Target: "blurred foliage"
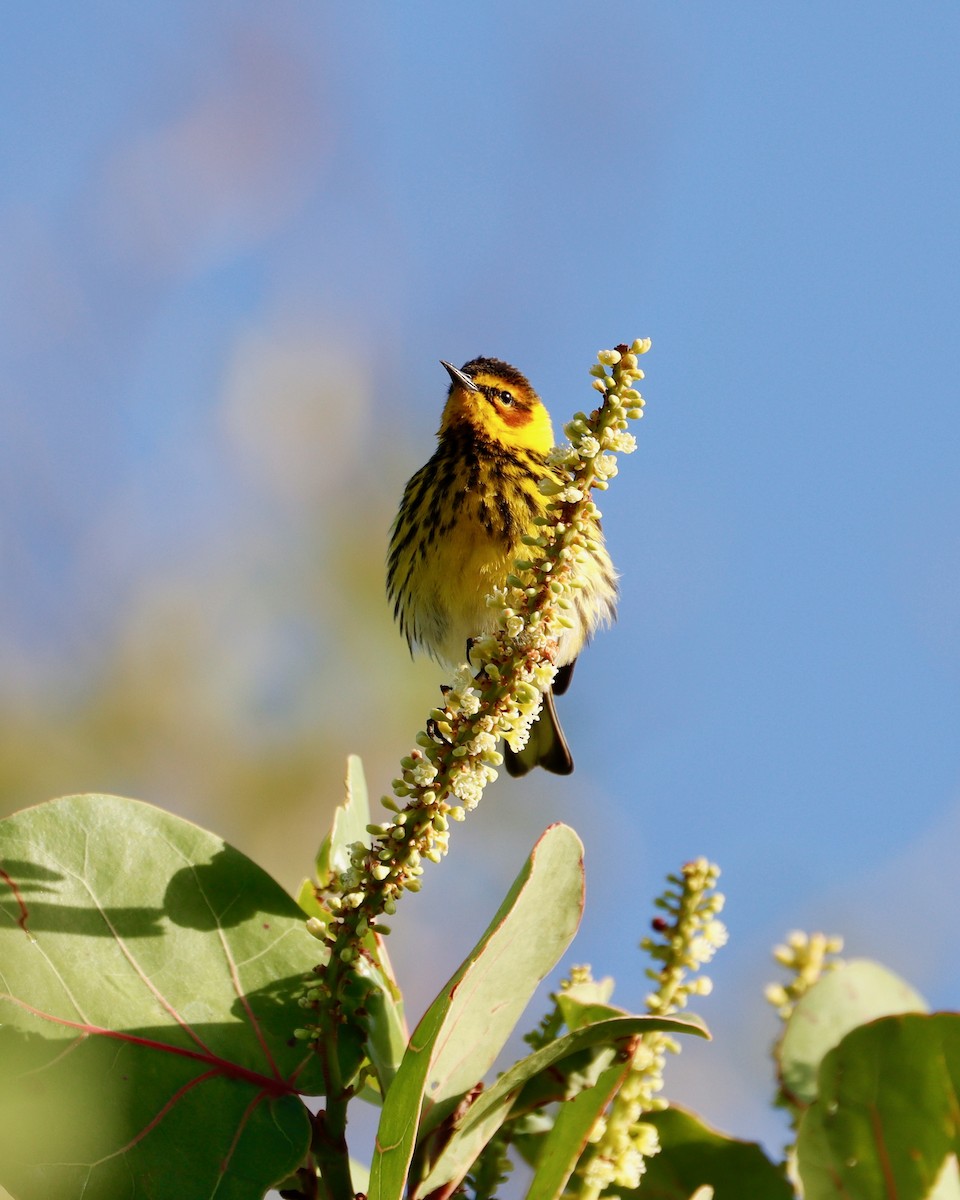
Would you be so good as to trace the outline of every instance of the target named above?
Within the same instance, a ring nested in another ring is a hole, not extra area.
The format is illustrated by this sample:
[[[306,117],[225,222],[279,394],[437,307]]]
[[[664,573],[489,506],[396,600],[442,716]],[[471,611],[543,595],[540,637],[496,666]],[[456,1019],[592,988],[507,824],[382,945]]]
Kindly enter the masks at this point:
[[[370,384],[339,360],[307,359],[292,373],[289,348],[261,336],[257,350],[266,363],[257,373],[248,350],[238,350],[244,383],[228,380],[220,411],[226,443],[210,434],[225,476],[194,523],[181,516],[182,535],[172,551],[150,550],[148,525],[132,580],[115,566],[127,552],[123,546],[101,545],[75,567],[75,592],[84,598],[72,635],[51,627],[50,646],[34,647],[10,622],[5,632],[8,668],[0,679],[0,814],[67,793],[86,790],[140,796],[221,829],[237,844],[256,847],[259,859],[289,887],[301,877],[308,861],[290,861],[290,847],[317,840],[340,796],[343,760],[350,750],[366,753],[372,779],[387,780],[414,727],[407,713],[425,708],[437,672],[426,662],[413,666],[389,615],[382,582],[385,547],[397,495],[415,454],[396,430],[378,444],[378,471],[371,472],[365,443],[371,403]],[[55,670],[46,668],[55,642],[68,641]],[[97,574],[96,603],[88,603],[90,573]],[[292,455],[283,449],[298,438],[309,442]],[[60,597],[68,627],[69,597]],[[351,385],[336,387],[337,370]]]
[[[382,950],[382,934],[367,927],[345,982],[358,1003],[331,1011],[331,955],[324,956],[324,933],[337,919],[337,889],[350,881],[358,828],[374,833],[358,762],[350,764],[350,796],[317,860],[330,885],[305,889],[311,919],[260,867],[212,834],[155,806],[103,796],[73,796],[0,820],[0,944],[4,986],[0,1001],[0,1174],[19,1200],[134,1195],[179,1200],[186,1182],[230,1200],[258,1200],[277,1179],[290,1200],[350,1200],[357,1189],[346,1138],[348,1102],[361,1099],[382,1110],[370,1165],[370,1194],[384,1200],[448,1196],[461,1187],[475,1200],[493,1200],[518,1156],[532,1169],[528,1198],[596,1200],[607,1194],[703,1199],[806,1200],[959,1200],[957,1096],[960,1073],[960,1014],[923,1012],[923,999],[890,972],[865,960],[835,965],[782,1012],[785,1033],[773,1052],[781,1081],[802,1079],[803,1087],[779,1090],[795,1119],[796,1144],[777,1162],[758,1145],[727,1136],[659,1096],[675,1034],[705,1035],[699,1020],[656,1011],[632,1016],[607,1004],[611,981],[593,983],[584,967],[554,997],[521,1059],[489,1079],[515,1024],[578,930],[584,902],[583,845],[570,827],[555,823],[540,838],[485,932],[407,1038],[402,995]],[[666,1002],[665,978],[704,963],[703,942],[716,922],[702,894],[717,870],[694,862],[683,867],[684,887],[701,888],[700,901],[669,906],[677,878],[656,906],[678,920],[654,919],[673,961],[654,998]],[[617,1118],[631,1080],[643,1083],[643,1104]],[[684,997],[707,992],[691,977]],[[303,1101],[322,1094],[318,1112]],[[699,924],[678,914],[702,911]]]

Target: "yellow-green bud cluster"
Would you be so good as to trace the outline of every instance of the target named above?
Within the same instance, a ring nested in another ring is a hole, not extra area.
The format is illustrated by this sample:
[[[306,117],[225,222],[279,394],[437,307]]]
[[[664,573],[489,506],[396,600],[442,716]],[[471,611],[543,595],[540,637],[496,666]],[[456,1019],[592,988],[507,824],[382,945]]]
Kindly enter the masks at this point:
[[[685,864],[679,876],[668,876],[669,886],[654,904],[666,914],[655,919],[652,925],[657,936],[644,938],[640,945],[659,965],[646,971],[648,976],[658,984],[657,990],[646,998],[651,1013],[664,1014],[685,1008],[689,996],[709,994],[711,984],[705,977],[690,979],[688,973],[697,972],[727,941],[727,930],[718,917],[724,905],[724,896],[714,890],[720,869],[703,858]]]
[[[663,1047],[657,1044],[647,1045],[645,1038],[635,1053],[632,1069],[622,1085],[606,1118],[601,1118],[589,1137],[595,1147],[593,1153],[588,1155],[581,1172],[584,1183],[583,1195],[598,1196],[612,1186],[632,1190],[638,1188],[646,1166],[646,1160],[659,1152],[660,1146],[656,1127],[641,1119],[642,1115],[665,1106],[665,1102],[656,1093],[662,1085],[664,1062]]]
[[[844,947],[842,938],[817,932],[810,934],[796,930],[788,935],[786,944],[774,947],[773,958],[792,973],[792,978],[785,984],[774,983],[767,986],[764,993],[767,999],[776,1009],[781,1019],[785,1021],[791,1016],[797,1002],[821,977],[842,964],[842,960],[838,957]]]
[[[701,976],[690,978],[727,940],[727,931],[718,917],[725,898],[714,890],[720,870],[703,857],[686,864],[678,875],[668,875],[668,887],[655,904],[666,916],[657,916],[652,922],[657,938],[645,938],[641,944],[659,966],[646,972],[659,986],[646,1000],[649,1012],[665,1016],[685,1008],[691,995],[707,995],[711,981]],[[666,1105],[661,1096],[666,1053],[679,1053],[679,1042],[663,1032],[643,1035],[634,1054],[630,1071],[605,1118],[591,1133],[594,1149],[581,1168],[583,1200],[594,1200],[611,1185],[635,1190],[645,1169],[645,1160],[659,1151],[656,1129],[641,1117]]]

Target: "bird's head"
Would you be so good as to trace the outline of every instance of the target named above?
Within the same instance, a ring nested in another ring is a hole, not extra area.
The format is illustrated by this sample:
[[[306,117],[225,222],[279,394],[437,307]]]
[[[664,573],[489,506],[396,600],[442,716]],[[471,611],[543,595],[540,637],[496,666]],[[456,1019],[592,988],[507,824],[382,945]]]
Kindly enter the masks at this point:
[[[524,449],[546,454],[554,444],[552,425],[547,410],[525,376],[514,367],[498,359],[478,357],[457,368],[446,362],[441,363],[450,376],[451,382],[441,424],[440,437],[464,422],[480,434],[511,449]]]

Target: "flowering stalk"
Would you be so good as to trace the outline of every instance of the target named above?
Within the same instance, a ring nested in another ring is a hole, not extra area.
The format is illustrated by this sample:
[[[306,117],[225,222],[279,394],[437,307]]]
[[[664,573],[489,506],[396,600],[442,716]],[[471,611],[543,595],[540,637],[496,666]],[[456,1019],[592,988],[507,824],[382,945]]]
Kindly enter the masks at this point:
[[[603,404],[589,416],[579,412],[565,428],[571,444],[552,455],[553,474],[540,485],[551,498],[546,516],[537,519],[539,535],[525,539],[537,552],[536,561],[516,563],[517,573],[487,601],[498,610],[499,630],[472,643],[469,662],[458,670],[441,706],[433,710],[411,753],[401,761],[401,773],[382,802],[391,815],[386,822],[369,826],[373,845],[355,844],[351,866],[323,897],[334,919],[313,931],[324,939],[329,951],[328,987],[359,957],[362,938],[384,915],[391,916],[402,893],[419,889],[424,859],[437,863],[447,852],[450,820],[459,821],[476,806],[487,783],[495,779],[502,757],[496,746],[502,737],[515,749],[522,748],[540,708],[543,691],[552,684],[558,635],[566,624],[578,583],[578,559],[589,550],[590,522],[596,512],[589,494],[593,488],[602,489],[616,472],[615,452],[632,453],[636,440],[626,432],[628,420],[642,416],[643,400],[632,384],[642,377],[637,358],[649,349],[650,340],[636,340],[631,347],[599,352],[593,387],[604,394]]]
[[[324,944],[324,954],[303,1006],[313,1012],[312,1022],[295,1034],[316,1043],[326,1071],[326,1109],[318,1118],[317,1148],[322,1175],[340,1170],[345,1154],[345,1107],[360,1083],[341,1077],[337,1044],[340,1029],[362,1023],[364,999],[355,967],[371,934],[389,932],[381,918],[392,915],[403,892],[419,890],[424,860],[439,862],[448,849],[449,821],[461,821],[477,804],[487,783],[495,779],[503,757],[497,749],[501,737],[516,751],[523,747],[554,677],[558,638],[570,621],[581,561],[590,551],[597,511],[590,496],[593,489],[603,490],[617,471],[615,454],[633,452],[636,442],[627,431],[628,420],[642,417],[643,399],[633,385],[644,376],[637,359],[650,348],[649,338],[600,353],[591,373],[604,402],[588,416],[578,412],[565,429],[571,445],[552,452],[549,476],[540,482],[541,493],[549,498],[545,515],[536,519],[539,532],[524,539],[533,561],[517,561],[514,574],[487,600],[499,618],[496,632],[474,640],[466,662],[444,692],[442,706],[433,709],[383,803],[390,817],[368,827],[373,844],[353,843],[351,864],[320,896],[330,920],[313,919],[307,926]],[[337,1200],[347,1193],[342,1171],[330,1195]]]
[[[654,919],[652,926],[659,939],[647,937],[640,944],[660,966],[646,970],[658,986],[646,999],[648,1012],[662,1017],[685,1008],[691,995],[708,995],[712,988],[710,979],[696,973],[727,940],[727,930],[718,917],[725,898],[714,890],[720,870],[702,857],[685,865],[680,876],[667,876],[671,887],[654,903],[667,914]],[[661,1093],[666,1053],[679,1053],[679,1043],[664,1032],[643,1035],[634,1053],[631,1068],[605,1118],[601,1118],[591,1137],[594,1147],[581,1168],[580,1200],[595,1200],[612,1185],[633,1190],[639,1186],[646,1159],[660,1151],[656,1127],[641,1119],[644,1114],[666,1107]]]

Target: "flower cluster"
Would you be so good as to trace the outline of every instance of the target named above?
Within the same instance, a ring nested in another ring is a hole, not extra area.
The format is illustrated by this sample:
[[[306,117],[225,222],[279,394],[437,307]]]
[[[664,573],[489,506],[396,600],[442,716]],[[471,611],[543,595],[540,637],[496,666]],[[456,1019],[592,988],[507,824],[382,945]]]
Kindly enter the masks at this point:
[[[591,1141],[596,1142],[596,1152],[588,1157],[582,1172],[584,1196],[596,1197],[612,1186],[633,1190],[639,1187],[647,1159],[659,1152],[660,1147],[656,1127],[639,1119],[641,1114],[664,1106],[664,1102],[649,1087],[648,1080],[661,1077],[666,1060],[662,1048],[648,1044],[645,1038],[635,1052],[632,1068],[618,1093],[607,1117],[600,1119],[591,1134]]]
[[[649,1013],[665,1016],[685,1008],[691,995],[709,995],[711,984],[705,976],[693,976],[727,940],[727,930],[718,918],[725,898],[714,890],[720,870],[702,857],[685,865],[679,876],[668,876],[669,887],[655,903],[666,915],[656,917],[652,924],[657,938],[646,938],[640,943],[658,965],[646,972],[659,986],[646,1000]],[[600,1120],[590,1136],[595,1145],[582,1170],[582,1200],[594,1200],[611,1186],[635,1190],[645,1169],[645,1161],[660,1150],[655,1126],[642,1120],[643,1115],[666,1106],[661,1096],[666,1053],[679,1053],[679,1043],[664,1032],[643,1035],[634,1053],[630,1070],[606,1117]]]
[[[679,876],[668,875],[669,888],[654,903],[667,915],[655,917],[652,926],[658,938],[645,937],[640,946],[661,966],[647,969],[647,976],[657,983],[657,990],[646,998],[649,1012],[664,1014],[685,1008],[690,995],[708,995],[712,985],[706,976],[687,977],[712,959],[717,950],[727,943],[727,930],[718,917],[724,906],[724,896],[714,890],[719,876],[719,868],[700,857],[686,864]]]
[[[766,998],[776,1009],[781,1019],[785,1021],[789,1019],[797,1002],[819,979],[822,975],[843,964],[838,957],[843,948],[843,938],[817,933],[809,934],[799,931],[794,931],[788,935],[786,944],[775,947],[773,953],[774,959],[792,973],[792,978],[785,984],[774,983],[767,986],[765,993]]]

